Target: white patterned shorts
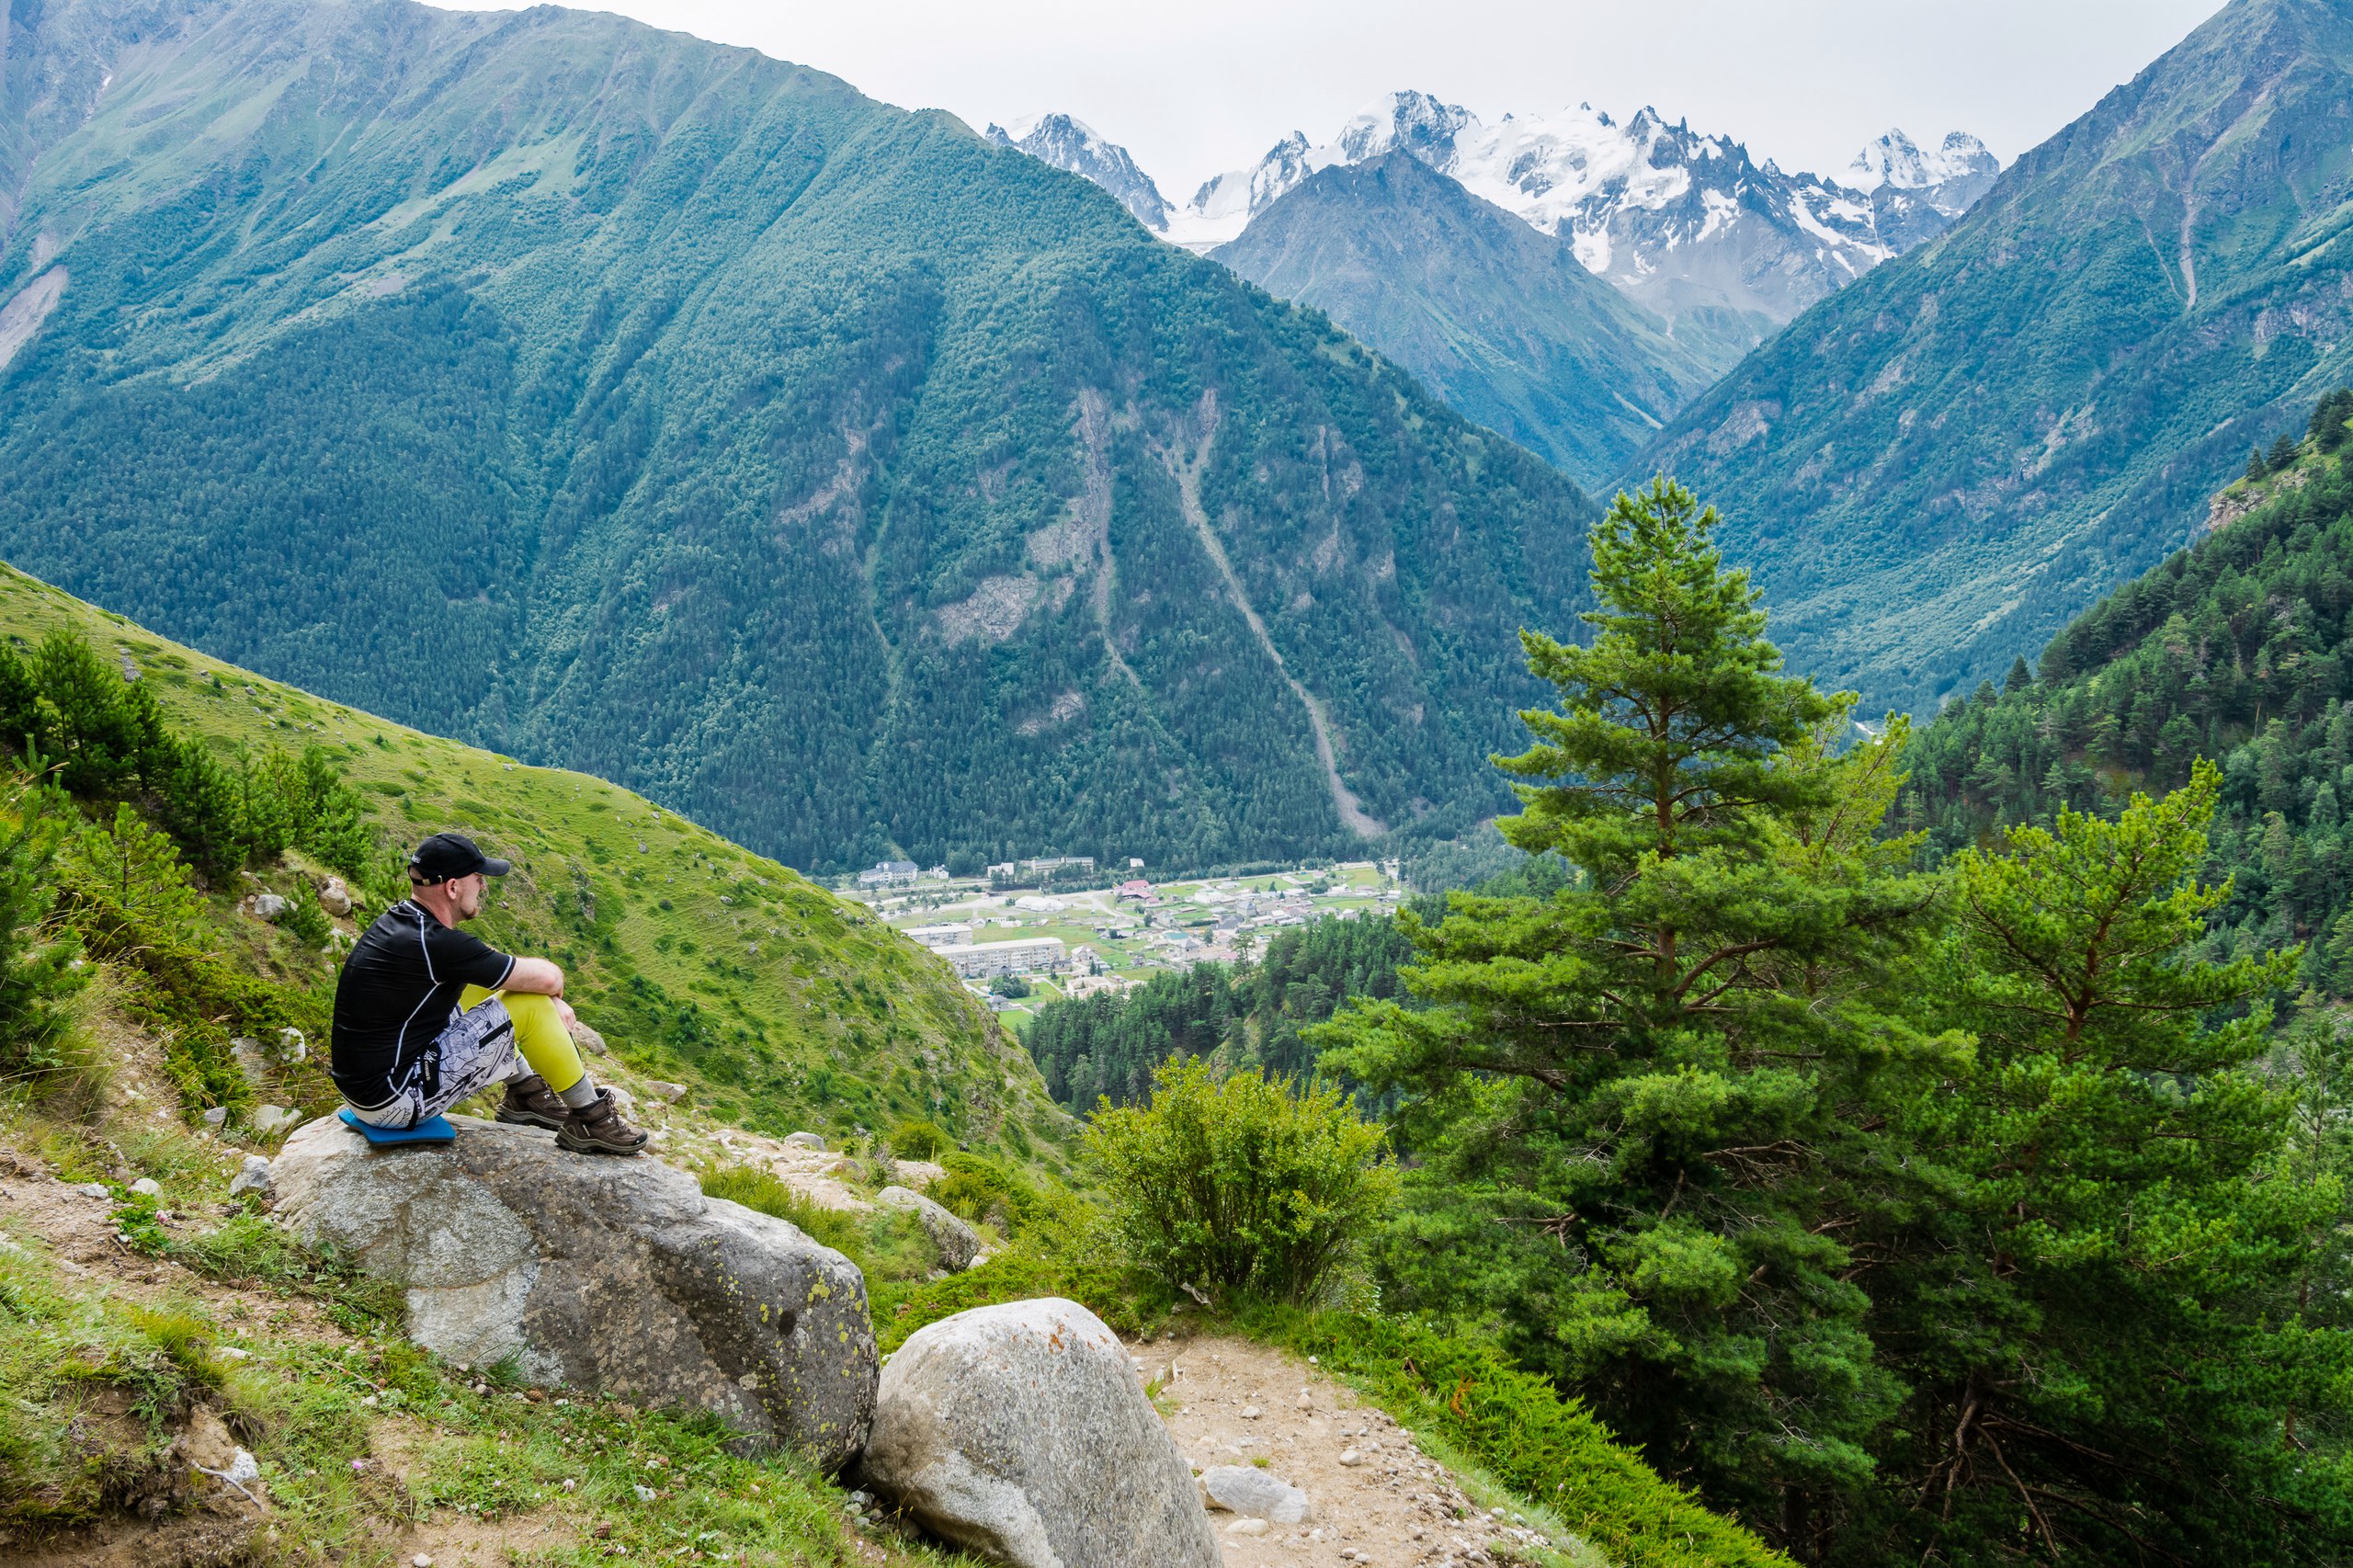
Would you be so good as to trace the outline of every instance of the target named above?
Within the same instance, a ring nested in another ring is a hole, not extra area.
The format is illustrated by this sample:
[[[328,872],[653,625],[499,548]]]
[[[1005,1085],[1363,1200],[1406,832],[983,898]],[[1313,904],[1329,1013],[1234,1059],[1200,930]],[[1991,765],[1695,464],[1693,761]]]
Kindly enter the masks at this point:
[[[402,1129],[416,1126],[486,1088],[517,1076],[521,1064],[515,1042],[513,1022],[502,1000],[494,995],[462,1012],[454,1012],[449,1024],[411,1062],[402,1063],[395,1073],[393,1096],[380,1107],[352,1108],[358,1119],[375,1126]]]

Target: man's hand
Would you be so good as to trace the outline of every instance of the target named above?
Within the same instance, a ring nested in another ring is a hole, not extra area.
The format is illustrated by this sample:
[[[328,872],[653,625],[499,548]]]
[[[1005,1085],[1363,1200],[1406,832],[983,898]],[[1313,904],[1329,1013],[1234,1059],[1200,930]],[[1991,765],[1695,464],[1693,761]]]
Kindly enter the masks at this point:
[[[561,999],[564,987],[564,976],[561,969],[551,960],[538,958],[517,957],[501,989],[522,994],[546,995]]]
[[[556,1013],[569,1030],[577,1025],[576,1015],[567,1003],[559,996],[554,999],[553,1004]]]

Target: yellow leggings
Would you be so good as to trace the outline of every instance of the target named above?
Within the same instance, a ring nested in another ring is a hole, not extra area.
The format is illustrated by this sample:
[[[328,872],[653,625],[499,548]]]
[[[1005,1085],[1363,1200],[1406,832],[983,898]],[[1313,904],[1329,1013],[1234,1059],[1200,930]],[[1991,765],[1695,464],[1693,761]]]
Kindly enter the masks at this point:
[[[460,998],[460,1010],[469,1009],[494,996],[503,1002],[513,1023],[516,1044],[526,1063],[558,1094],[579,1084],[586,1074],[584,1063],[551,997],[541,994],[489,990],[469,985]]]

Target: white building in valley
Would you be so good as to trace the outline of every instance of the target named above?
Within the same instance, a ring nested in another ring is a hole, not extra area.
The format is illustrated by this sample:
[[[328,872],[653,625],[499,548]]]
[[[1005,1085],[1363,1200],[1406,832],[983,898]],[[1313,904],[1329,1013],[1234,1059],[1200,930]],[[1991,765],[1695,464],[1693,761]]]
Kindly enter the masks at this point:
[[[949,962],[959,975],[968,979],[983,979],[1018,973],[1066,971],[1071,962],[1065,942],[1060,937],[1046,937],[983,943],[969,943],[933,949]]]
[[[926,948],[935,949],[972,944],[974,928],[970,923],[954,923],[915,926],[904,929],[903,934]]]

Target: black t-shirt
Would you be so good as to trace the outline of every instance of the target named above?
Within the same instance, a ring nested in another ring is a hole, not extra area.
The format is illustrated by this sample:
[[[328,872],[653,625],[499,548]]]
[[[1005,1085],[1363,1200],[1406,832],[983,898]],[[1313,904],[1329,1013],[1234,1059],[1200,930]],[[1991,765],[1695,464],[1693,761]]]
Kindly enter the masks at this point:
[[[334,1006],[330,1057],[331,1074],[347,1100],[365,1110],[392,1101],[430,1042],[449,1025],[465,985],[495,989],[505,983],[516,960],[460,929],[447,926],[410,900],[392,905],[361,935],[341,970]]]

